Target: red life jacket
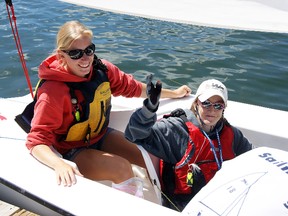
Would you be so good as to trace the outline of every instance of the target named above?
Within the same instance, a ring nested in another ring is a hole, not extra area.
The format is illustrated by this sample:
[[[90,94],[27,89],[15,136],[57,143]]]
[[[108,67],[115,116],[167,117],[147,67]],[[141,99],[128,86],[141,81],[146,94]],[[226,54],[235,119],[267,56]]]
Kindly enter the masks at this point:
[[[160,159],[160,176],[162,189],[166,195],[168,195],[171,200],[179,198],[179,196],[183,195],[184,199],[190,200],[203,186],[209,182],[218,170],[218,166],[211,148],[209,141],[199,128],[187,120],[187,118],[180,116],[185,121],[189,134],[189,139],[185,153],[181,160],[175,164],[169,164]],[[220,134],[219,135],[222,151],[222,155],[223,161],[232,159],[236,156],[233,150],[233,146],[234,134],[233,129],[229,126],[224,124]],[[188,186],[187,181],[187,175],[190,171],[189,164],[191,168],[191,164],[195,164],[199,166],[201,170],[202,179],[194,179],[193,184]],[[210,139],[213,143],[216,150],[217,157],[220,158],[219,151],[219,145],[217,139]]]

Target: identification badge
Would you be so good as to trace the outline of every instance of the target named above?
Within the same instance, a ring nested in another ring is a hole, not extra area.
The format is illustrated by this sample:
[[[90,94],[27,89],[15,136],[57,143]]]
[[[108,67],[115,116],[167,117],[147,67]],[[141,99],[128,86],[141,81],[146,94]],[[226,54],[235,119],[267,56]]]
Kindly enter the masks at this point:
[[[193,185],[193,174],[190,170],[189,172],[188,170],[186,180],[187,186],[192,187]]]

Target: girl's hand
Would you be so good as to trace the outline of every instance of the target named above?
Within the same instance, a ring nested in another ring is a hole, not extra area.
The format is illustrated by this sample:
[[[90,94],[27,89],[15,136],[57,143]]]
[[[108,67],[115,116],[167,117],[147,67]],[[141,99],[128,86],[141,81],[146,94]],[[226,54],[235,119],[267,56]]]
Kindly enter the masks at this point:
[[[192,91],[187,85],[183,85],[177,89],[174,90],[175,96],[175,98],[180,98],[188,96],[192,93]]]
[[[78,168],[75,163],[62,159],[61,159],[58,164],[54,167],[54,169],[56,173],[56,180],[58,185],[69,186],[76,184],[77,180],[75,175],[83,176],[78,169]]]

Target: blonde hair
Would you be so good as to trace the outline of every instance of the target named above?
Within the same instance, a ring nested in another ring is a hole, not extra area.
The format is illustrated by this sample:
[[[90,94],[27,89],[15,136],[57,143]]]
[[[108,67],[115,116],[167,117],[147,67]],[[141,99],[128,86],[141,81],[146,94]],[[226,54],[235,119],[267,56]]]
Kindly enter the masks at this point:
[[[84,25],[78,21],[69,21],[60,27],[60,28],[57,35],[56,48],[56,50],[67,50],[75,40],[84,35],[90,37],[92,40],[93,36],[93,32],[88,28]]]
[[[197,103],[198,98],[197,98],[194,100],[193,101],[191,105],[190,109],[194,114],[196,117],[197,115],[196,109]]]

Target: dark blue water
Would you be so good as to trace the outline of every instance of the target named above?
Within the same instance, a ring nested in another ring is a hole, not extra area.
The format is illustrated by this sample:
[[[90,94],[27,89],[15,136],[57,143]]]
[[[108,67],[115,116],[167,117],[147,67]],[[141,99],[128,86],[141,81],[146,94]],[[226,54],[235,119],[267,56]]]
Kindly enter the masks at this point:
[[[125,72],[133,74],[137,79],[144,81],[147,74],[153,73],[156,79],[160,79],[166,88],[175,88],[187,83],[195,93],[198,85],[205,79],[214,78],[221,80],[227,87],[229,91],[229,99],[237,101],[288,111],[288,63],[287,59],[288,49],[288,34],[268,33],[211,28],[159,21],[116,14],[99,10],[82,7],[53,0],[39,1],[34,0],[28,1],[14,0],[13,4],[17,19],[17,25],[31,81],[34,87],[38,79],[37,70],[39,63],[50,54],[55,47],[55,40],[57,31],[60,25],[69,20],[78,20],[93,29],[98,57],[109,60],[121,68]],[[0,51],[1,55],[0,72],[0,97],[15,97],[30,94],[17,52],[7,15],[5,2],[3,0],[0,4]]]

